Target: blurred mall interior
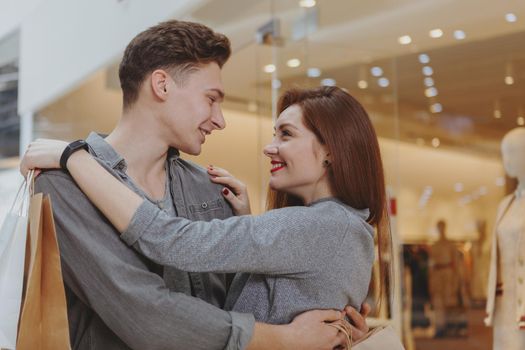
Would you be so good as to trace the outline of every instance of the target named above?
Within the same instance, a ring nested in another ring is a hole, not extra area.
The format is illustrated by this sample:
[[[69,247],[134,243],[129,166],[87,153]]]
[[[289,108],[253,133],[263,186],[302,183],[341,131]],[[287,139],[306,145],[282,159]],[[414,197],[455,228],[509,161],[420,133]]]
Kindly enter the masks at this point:
[[[357,98],[368,111],[379,136],[387,180],[394,244],[393,265],[396,273],[388,306],[368,321],[371,325],[390,321],[400,333],[407,349],[492,349],[492,329],[483,326],[491,244],[498,204],[504,196],[514,190],[516,183],[505,175],[499,149],[502,137],[513,128],[525,125],[525,2],[516,0],[209,0],[191,0],[144,2],[133,0],[94,1],[34,0],[7,3],[0,15],[0,223],[7,212],[21,179],[18,173],[19,152],[34,138],[58,138],[68,140],[83,138],[92,130],[107,134],[115,125],[120,115],[122,98],[117,74],[118,63],[127,42],[137,33],[160,21],[173,18],[197,21],[229,36],[234,53],[222,72],[227,97],[222,105],[228,128],[209,137],[200,157],[188,157],[203,165],[214,164],[225,168],[248,184],[254,213],[263,212],[270,164],[260,150],[272,138],[276,99],[282,91],[294,86],[338,85]],[[457,255],[441,301],[437,303],[435,275],[440,266],[433,261],[435,243],[442,230]]]

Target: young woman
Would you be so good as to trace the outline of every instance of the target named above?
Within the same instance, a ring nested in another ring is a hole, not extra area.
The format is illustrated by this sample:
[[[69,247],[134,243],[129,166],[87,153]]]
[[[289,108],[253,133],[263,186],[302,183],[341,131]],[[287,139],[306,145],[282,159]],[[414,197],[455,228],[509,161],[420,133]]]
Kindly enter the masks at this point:
[[[236,311],[253,313],[258,321],[275,324],[288,323],[301,312],[313,309],[343,309],[347,304],[359,309],[367,294],[374,258],[374,228],[377,229],[380,248],[388,239],[384,178],[377,137],[367,113],[356,99],[337,87],[322,87],[310,90],[290,90],[281,97],[273,142],[263,149],[272,163],[269,198],[269,211],[259,216],[244,215],[222,220],[192,222],[181,217],[172,217],[151,202],[140,197],[109,174],[84,150],[73,153],[67,161],[67,168],[81,189],[117,228],[125,242],[153,261],[191,272],[242,272],[234,280],[226,307]],[[36,141],[29,149],[23,168],[57,167],[65,144],[60,141]],[[224,187],[223,194],[240,215],[246,212],[247,197],[236,180],[220,169],[208,168],[215,181],[230,185],[234,192]],[[39,157],[32,157],[30,152],[39,152]]]

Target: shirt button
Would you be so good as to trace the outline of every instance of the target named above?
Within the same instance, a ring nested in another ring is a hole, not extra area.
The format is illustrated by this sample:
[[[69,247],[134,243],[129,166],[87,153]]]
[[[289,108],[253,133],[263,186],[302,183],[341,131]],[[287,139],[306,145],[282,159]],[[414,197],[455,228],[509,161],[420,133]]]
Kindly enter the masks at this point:
[[[521,284],[523,284],[523,278],[519,277],[518,279],[518,283]]]
[[[519,265],[522,266],[524,266],[524,260],[521,256],[518,261],[519,261]]]
[[[518,305],[521,306],[522,304],[522,300],[520,297],[518,300]]]
[[[208,206],[209,205],[205,202],[201,204],[201,207],[204,209],[206,209]]]

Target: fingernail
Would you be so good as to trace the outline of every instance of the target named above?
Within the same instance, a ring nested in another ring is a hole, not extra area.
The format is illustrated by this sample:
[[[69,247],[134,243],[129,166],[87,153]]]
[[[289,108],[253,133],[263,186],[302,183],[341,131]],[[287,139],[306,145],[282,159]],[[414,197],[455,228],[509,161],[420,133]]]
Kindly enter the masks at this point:
[[[229,194],[229,190],[226,188],[225,187],[222,191],[222,192],[224,195],[228,195]]]

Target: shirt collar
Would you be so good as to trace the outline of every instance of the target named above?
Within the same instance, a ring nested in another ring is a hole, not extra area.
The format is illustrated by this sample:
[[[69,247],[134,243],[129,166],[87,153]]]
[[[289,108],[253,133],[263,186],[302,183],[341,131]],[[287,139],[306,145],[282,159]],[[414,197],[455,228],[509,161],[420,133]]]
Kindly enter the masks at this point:
[[[121,155],[117,153],[115,149],[103,138],[108,135],[98,134],[95,132],[91,132],[87,138],[86,141],[90,146],[95,155],[99,158],[107,162],[110,167],[114,169],[118,167],[124,170],[126,168],[126,164],[125,160]]]
[[[102,159],[107,162],[109,166],[113,169],[117,168],[123,171],[125,171],[127,167],[127,164],[124,158],[119,154],[116,151],[104,138],[108,135],[99,134],[95,132],[91,132],[87,138],[86,141],[90,146],[93,152],[97,157]],[[168,160],[173,161],[180,157],[180,152],[176,149],[171,147],[168,151]]]

